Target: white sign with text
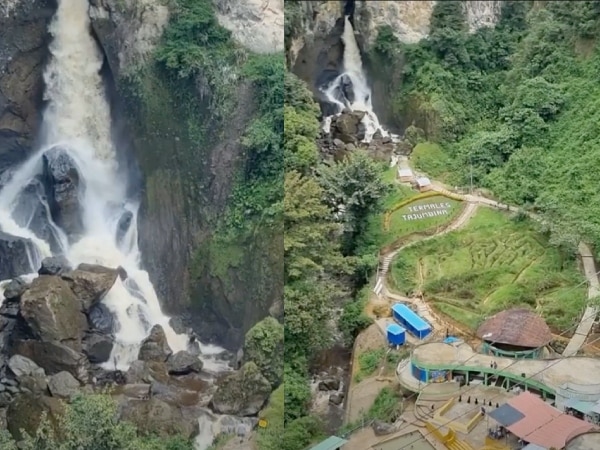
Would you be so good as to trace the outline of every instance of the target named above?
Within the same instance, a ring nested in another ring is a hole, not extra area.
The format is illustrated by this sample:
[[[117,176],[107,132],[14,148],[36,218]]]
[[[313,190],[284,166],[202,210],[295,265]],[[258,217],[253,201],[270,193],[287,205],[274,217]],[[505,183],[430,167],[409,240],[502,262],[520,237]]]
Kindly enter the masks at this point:
[[[403,220],[409,221],[430,218],[444,215],[448,215],[452,204],[445,202],[443,203],[433,203],[409,206],[408,211],[412,214],[403,214],[402,216]]]

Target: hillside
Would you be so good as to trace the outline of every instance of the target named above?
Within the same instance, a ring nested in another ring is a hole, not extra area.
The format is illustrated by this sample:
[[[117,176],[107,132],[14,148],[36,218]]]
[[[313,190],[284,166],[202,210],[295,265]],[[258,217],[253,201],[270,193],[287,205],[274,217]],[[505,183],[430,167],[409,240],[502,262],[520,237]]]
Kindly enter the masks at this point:
[[[600,56],[597,40],[600,35],[600,5],[595,2],[577,2],[577,9],[569,2],[504,2],[496,28],[483,28],[470,35],[461,2],[438,3],[433,12],[429,37],[415,44],[405,44],[398,41],[390,29],[382,28],[369,54],[371,67],[384,60],[389,69],[378,76],[394,80],[388,83],[394,115],[392,126],[404,129],[412,125],[422,129],[427,140],[440,145],[443,154],[419,159],[420,169],[435,176],[443,172],[450,185],[468,186],[472,180],[475,187],[488,188],[500,200],[538,211],[550,224],[551,242],[570,252],[580,237],[594,244],[600,243],[600,221],[597,210],[598,198],[596,175],[600,161],[599,139],[595,127],[600,111],[597,72]],[[390,77],[391,71],[401,71],[402,77]]]

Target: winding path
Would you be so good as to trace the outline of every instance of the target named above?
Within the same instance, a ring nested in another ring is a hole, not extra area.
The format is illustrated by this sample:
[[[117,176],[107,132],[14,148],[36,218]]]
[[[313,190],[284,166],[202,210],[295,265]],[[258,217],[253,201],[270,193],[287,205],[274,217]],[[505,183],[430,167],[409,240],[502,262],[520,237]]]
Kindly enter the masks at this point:
[[[423,299],[402,297],[388,288],[387,277],[391,262],[399,252],[419,242],[437,237],[441,235],[460,228],[466,224],[476,211],[478,206],[490,207],[507,211],[518,212],[519,208],[501,203],[484,197],[470,194],[461,195],[451,191],[438,182],[431,180],[433,189],[441,194],[458,196],[468,203],[460,215],[441,231],[418,241],[412,242],[392,251],[380,255],[380,268],[378,272],[375,293],[402,302],[416,304],[419,313],[432,324],[434,330],[439,331],[443,326],[437,318],[437,316]],[[580,322],[563,353],[564,357],[574,356],[584,344],[600,311],[599,306],[588,304],[581,317]],[[588,245],[581,242],[578,249],[582,262],[585,276],[588,283],[588,301],[600,295],[600,286],[592,252]],[[407,161],[401,161],[399,165],[409,167]],[[527,214],[534,219],[540,219],[533,214]]]

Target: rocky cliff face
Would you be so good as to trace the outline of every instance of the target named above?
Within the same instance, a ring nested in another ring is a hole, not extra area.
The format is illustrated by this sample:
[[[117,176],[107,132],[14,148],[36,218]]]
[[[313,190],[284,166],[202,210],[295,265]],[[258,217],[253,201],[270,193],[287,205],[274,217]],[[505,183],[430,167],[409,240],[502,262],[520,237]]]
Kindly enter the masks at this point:
[[[283,10],[284,0],[247,0],[242,2],[238,0],[214,0],[219,21],[221,25],[231,31],[235,39],[241,44],[250,50],[259,53],[269,53],[283,51],[284,44],[283,31],[284,14]]]
[[[237,263],[220,271],[210,269],[220,265],[218,250],[209,252],[204,270],[190,270],[199,249],[211,247],[217,224],[227,207],[234,184],[234,178],[246,157],[238,142],[256,110],[253,89],[248,84],[238,83],[235,114],[229,118],[225,132],[219,135],[202,131],[203,142],[190,134],[185,108],[175,94],[172,81],[154,73],[153,51],[159,43],[171,16],[171,3],[160,0],[90,0],[90,13],[94,34],[106,57],[103,69],[111,102],[115,135],[121,149],[140,171],[141,177],[136,177],[136,191],[142,186],[142,205],[138,227],[144,262],[167,313],[188,317],[202,337],[215,338],[229,347],[237,348],[249,328],[269,313],[269,309],[281,295],[281,287],[265,280],[276,277],[278,253],[270,230],[262,230],[254,245],[245,243]],[[3,179],[3,173],[28,156],[33,146],[43,107],[43,70],[50,38],[47,28],[56,8],[56,0],[6,0],[0,2],[0,185]],[[233,31],[233,36],[257,52],[281,49],[282,19],[282,1],[266,2],[246,2],[243,7],[234,2],[217,1],[221,22]],[[207,126],[213,114],[209,106],[210,89],[200,78],[181,90],[190,96],[185,101],[196,102],[201,115],[198,124]],[[133,81],[149,95],[141,101],[130,87]]]
[[[47,27],[56,6],[53,0],[6,0],[0,3],[0,182],[6,169],[26,158],[32,147],[34,137],[40,121],[43,92],[43,66],[46,58],[48,38]]]

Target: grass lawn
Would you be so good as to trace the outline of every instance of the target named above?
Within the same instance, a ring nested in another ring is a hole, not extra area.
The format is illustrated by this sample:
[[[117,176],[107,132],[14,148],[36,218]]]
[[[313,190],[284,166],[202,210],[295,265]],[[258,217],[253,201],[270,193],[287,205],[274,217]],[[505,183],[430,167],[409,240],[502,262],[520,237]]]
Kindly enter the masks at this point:
[[[419,233],[431,230],[447,223],[456,217],[461,211],[462,202],[442,196],[435,196],[417,200],[394,212],[390,219],[389,229],[384,230],[385,212],[404,200],[409,199],[419,193],[406,186],[398,184],[394,186],[393,192],[384,200],[383,205],[384,210],[379,214],[372,216],[369,220],[366,231],[361,238],[360,247],[364,250],[360,253],[366,253],[368,248],[371,253],[377,253],[381,248],[386,247],[403,238],[415,233]],[[448,214],[414,220],[406,220],[401,216],[414,213],[408,207],[435,203],[449,203]]]
[[[443,182],[447,181],[450,175],[450,161],[448,156],[441,148],[438,144],[426,142],[416,145],[411,154],[411,161],[414,167],[418,170],[424,172],[429,176]]]
[[[440,195],[418,200],[409,204],[394,212],[391,216],[389,230],[386,232],[397,239],[410,234],[430,230],[446,224],[454,218],[461,210],[462,202],[442,196]],[[425,217],[414,220],[406,220],[409,216],[417,214],[430,213],[442,210],[446,210],[447,214],[430,217]],[[449,206],[446,208],[440,208],[429,210],[425,209],[425,205],[435,205],[439,205],[444,204]],[[423,207],[423,211],[419,211],[419,206]]]
[[[487,317],[499,311],[519,306],[526,306],[539,312],[554,331],[560,332],[572,326],[585,306],[587,290],[586,284],[576,287],[585,280],[577,268],[575,261],[563,259],[557,249],[549,246],[545,237],[535,231],[535,224],[527,220],[518,222],[505,213],[487,208],[481,208],[465,228],[427,241],[420,242],[400,253],[392,265],[390,282],[400,293],[420,288],[438,310],[474,330]]]

